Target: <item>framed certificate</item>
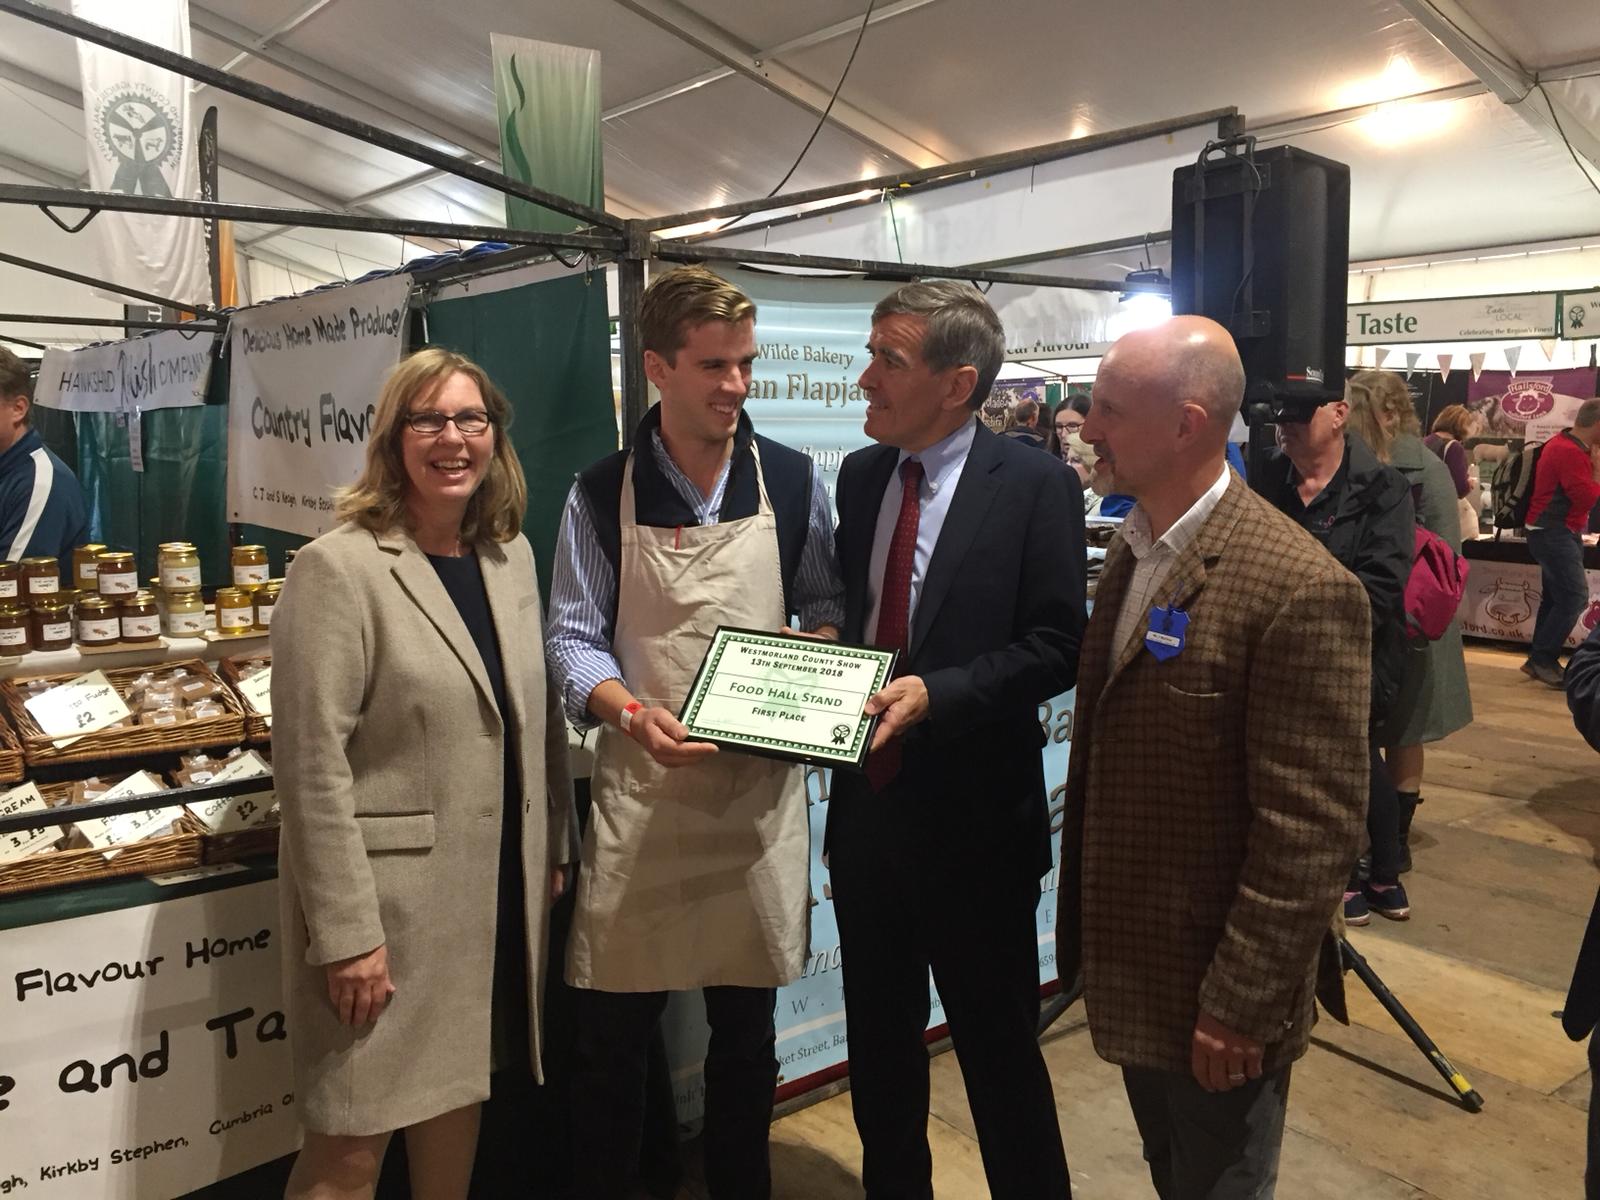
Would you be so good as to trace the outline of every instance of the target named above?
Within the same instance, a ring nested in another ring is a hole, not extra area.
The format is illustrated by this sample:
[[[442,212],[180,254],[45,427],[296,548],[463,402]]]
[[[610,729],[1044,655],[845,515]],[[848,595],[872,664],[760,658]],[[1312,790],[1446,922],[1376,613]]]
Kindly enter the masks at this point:
[[[877,718],[863,713],[865,701],[891,679],[898,651],[728,627],[718,627],[679,717],[693,740],[710,742],[726,749],[811,763],[859,769],[865,760]]]

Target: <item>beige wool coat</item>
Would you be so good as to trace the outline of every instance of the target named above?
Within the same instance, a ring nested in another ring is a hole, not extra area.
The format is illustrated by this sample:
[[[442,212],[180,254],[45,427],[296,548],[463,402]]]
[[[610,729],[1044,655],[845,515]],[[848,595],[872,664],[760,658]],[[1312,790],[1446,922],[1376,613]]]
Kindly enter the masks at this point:
[[[307,1129],[351,1136],[398,1129],[489,1096],[491,1006],[505,737],[513,737],[520,762],[532,1065],[539,1077],[551,866],[570,861],[576,826],[563,717],[543,661],[540,599],[531,549],[525,538],[477,548],[501,652],[512,728],[503,729],[481,657],[432,565],[404,531],[381,536],[349,523],[302,548],[289,574],[271,626],[274,771],[283,820],[280,859],[285,998],[296,1079],[296,1106]],[[325,964],[368,952],[384,944],[396,993],[374,1026],[340,1025],[328,996]]]
[[[1342,1018],[1343,992],[1333,943],[1342,892],[1364,828],[1369,779],[1370,615],[1363,586],[1304,530],[1257,497],[1236,473],[1216,507],[1174,562],[1153,603],[1179,605],[1189,616],[1184,650],[1164,663],[1145,649],[1146,612],[1124,650],[1112,647],[1113,631],[1133,574],[1134,555],[1119,537],[1109,549],[1081,652],[1064,818],[1057,937],[1062,979],[1084,970],[1086,1006],[1095,1050],[1112,1064],[1190,1073],[1192,1030],[1202,1007],[1227,1027],[1265,1043],[1264,1070],[1274,1071],[1303,1055],[1309,1039],[1315,995]]]

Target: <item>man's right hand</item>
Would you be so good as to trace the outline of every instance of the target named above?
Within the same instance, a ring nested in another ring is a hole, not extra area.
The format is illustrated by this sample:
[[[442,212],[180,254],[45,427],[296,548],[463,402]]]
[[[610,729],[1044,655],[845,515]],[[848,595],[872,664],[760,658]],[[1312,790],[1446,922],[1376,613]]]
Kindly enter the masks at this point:
[[[687,741],[688,731],[668,709],[657,706],[642,709],[632,715],[628,734],[644,748],[658,764],[670,768],[685,766],[701,760],[717,752],[717,747],[711,743]]]
[[[326,971],[330,999],[341,1022],[347,1025],[360,1026],[374,1023],[382,1013],[396,990],[388,972],[386,946],[380,945],[372,951],[347,959],[327,964]]]

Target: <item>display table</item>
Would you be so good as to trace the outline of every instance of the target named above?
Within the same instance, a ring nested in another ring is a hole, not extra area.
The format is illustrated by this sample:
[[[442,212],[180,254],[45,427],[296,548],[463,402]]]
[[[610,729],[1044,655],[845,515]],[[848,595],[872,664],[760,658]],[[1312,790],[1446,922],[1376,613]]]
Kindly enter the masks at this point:
[[[1459,615],[1464,635],[1526,645],[1531,642],[1534,623],[1542,594],[1540,570],[1529,554],[1525,541],[1519,537],[1478,538],[1464,542],[1462,553],[1472,566]],[[1584,561],[1591,600],[1565,641],[1569,648],[1577,646],[1600,621],[1600,549],[1591,538],[1585,538]]]
[[[270,648],[268,635],[264,632],[258,635],[216,640],[194,637],[164,637],[162,646],[134,646],[113,651],[85,653],[75,646],[65,650],[30,653],[16,658],[0,658],[0,678],[45,674],[80,674],[92,671],[135,666],[158,666],[164,663],[196,659],[208,662]]]

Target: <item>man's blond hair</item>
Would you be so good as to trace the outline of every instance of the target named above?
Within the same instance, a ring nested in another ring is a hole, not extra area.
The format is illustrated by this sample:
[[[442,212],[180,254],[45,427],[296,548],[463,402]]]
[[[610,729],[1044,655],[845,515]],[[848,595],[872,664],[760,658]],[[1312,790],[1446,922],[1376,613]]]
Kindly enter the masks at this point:
[[[639,325],[641,349],[653,351],[675,367],[676,352],[683,347],[692,328],[710,321],[736,323],[756,317],[756,304],[732,283],[703,266],[687,265],[674,268],[655,277],[645,292],[641,304]]]

